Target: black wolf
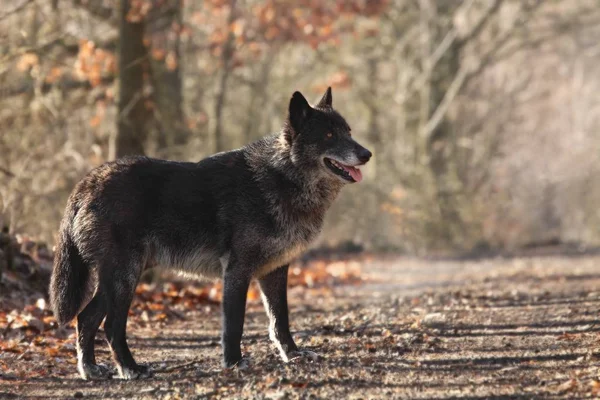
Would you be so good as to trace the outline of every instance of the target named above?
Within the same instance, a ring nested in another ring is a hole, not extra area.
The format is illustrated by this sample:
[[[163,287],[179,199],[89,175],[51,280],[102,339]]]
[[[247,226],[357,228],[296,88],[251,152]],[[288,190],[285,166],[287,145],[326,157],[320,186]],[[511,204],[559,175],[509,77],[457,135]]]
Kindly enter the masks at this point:
[[[289,104],[289,113],[285,125],[279,134],[259,140],[240,149],[216,154],[197,163],[173,162],[140,157],[130,157],[107,163],[93,170],[79,182],[70,196],[61,225],[50,287],[51,302],[57,322],[64,325],[77,316],[78,370],[84,379],[109,378],[108,369],[95,363],[94,339],[100,324],[105,319],[104,330],[121,379],[135,379],[150,376],[150,369],[135,362],[126,342],[126,325],[128,312],[140,275],[145,268],[161,266],[193,275],[222,278],[224,282],[222,347],[224,367],[246,367],[240,347],[244,321],[247,292],[252,279],[258,279],[264,304],[270,319],[269,335],[277,346],[284,361],[301,356],[315,356],[297,349],[289,329],[287,295],[288,263],[306,249],[321,229],[325,213],[345,183],[360,182],[362,175],[357,166],[368,162],[372,153],[352,139],[349,126],[341,115],[332,108],[332,96],[330,87],[318,104],[312,108],[300,92],[294,93]]]

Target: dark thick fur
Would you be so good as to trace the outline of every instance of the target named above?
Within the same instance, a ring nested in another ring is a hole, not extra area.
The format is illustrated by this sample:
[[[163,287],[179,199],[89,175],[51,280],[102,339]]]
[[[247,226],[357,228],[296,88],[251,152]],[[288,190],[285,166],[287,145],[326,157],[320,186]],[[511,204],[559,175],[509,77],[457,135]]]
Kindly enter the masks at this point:
[[[173,269],[191,275],[223,279],[223,362],[226,367],[245,366],[240,348],[244,319],[247,290],[252,279],[258,280],[266,310],[270,318],[270,336],[277,346],[284,361],[303,355],[314,356],[297,348],[289,330],[287,299],[287,264],[302,252],[320,231],[325,213],[344,184],[360,179],[360,173],[353,167],[367,162],[372,154],[351,138],[349,125],[331,106],[331,90],[329,89],[315,108],[311,107],[299,92],[295,92],[290,102],[288,119],[280,134],[265,138],[237,150],[216,154],[197,163],[172,162],[140,157],[130,157],[107,163],[95,169],[79,182],[70,196],[61,226],[50,288],[51,303],[58,323],[65,324],[77,317],[78,370],[85,380],[110,377],[108,369],[95,363],[94,339],[101,322],[106,318],[104,328],[120,378],[133,379],[149,376],[149,368],[136,364],[126,343],[126,325],[128,312],[140,275],[144,269],[157,266]]]

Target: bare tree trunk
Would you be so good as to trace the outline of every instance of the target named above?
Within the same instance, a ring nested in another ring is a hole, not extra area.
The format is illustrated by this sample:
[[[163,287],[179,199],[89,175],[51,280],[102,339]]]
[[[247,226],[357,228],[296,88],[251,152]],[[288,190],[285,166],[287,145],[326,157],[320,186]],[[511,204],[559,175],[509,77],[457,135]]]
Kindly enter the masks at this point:
[[[468,77],[468,71],[461,58],[463,49],[466,42],[474,38],[483,30],[500,8],[504,0],[495,0],[489,7],[471,31],[459,40],[451,40],[430,69],[430,106],[427,123],[423,128],[423,137],[425,141],[425,160],[434,183],[434,197],[437,203],[440,219],[436,230],[439,239],[455,247],[461,247],[467,238],[466,225],[462,215],[464,192],[464,186],[459,177],[457,169],[457,136],[453,124],[446,116],[448,101],[452,101],[464,85]],[[429,3],[436,4],[436,15],[444,17],[438,19],[446,24],[440,32],[451,32],[453,21],[449,17],[455,14],[457,5],[450,3]],[[442,43],[446,40],[440,36],[438,31],[437,36],[433,36],[435,43]]]
[[[248,108],[247,119],[244,130],[246,144],[249,143],[257,137],[264,135],[266,133],[261,131],[264,119],[263,117],[268,85],[274,57],[275,57],[276,50],[270,49],[262,63],[258,79],[251,83],[251,87],[250,100]]]
[[[232,69],[232,63],[231,63],[234,53],[234,36],[231,30],[223,46],[222,55],[222,69],[215,106],[215,127],[214,131],[215,149],[216,152],[220,152],[226,150],[223,135],[223,124],[222,120],[223,110],[226,101],[227,85]],[[228,18],[227,27],[231,26],[235,19],[235,8],[236,0],[230,0],[230,13]]]
[[[433,64],[432,55],[432,43],[441,43],[443,39],[440,35],[444,32],[450,31],[452,22],[451,17],[455,11],[456,5],[445,5],[427,0],[421,0],[420,4],[421,60],[421,69],[424,77],[419,93],[419,116],[416,152],[418,164],[425,167],[422,178],[425,190],[436,210],[436,221],[427,228],[427,235],[431,240],[433,245],[441,244],[456,246],[462,241],[463,225],[459,211],[456,189],[456,180],[451,171],[453,139],[452,131],[453,126],[445,117],[438,123],[433,131],[429,132],[429,123],[436,109],[442,101],[460,67],[460,45],[454,40],[447,49]],[[433,21],[443,22],[451,26],[443,26],[445,30],[433,25]]]
[[[437,232],[440,240],[453,246],[459,246],[463,239],[464,223],[459,212],[459,198],[458,183],[453,168],[453,152],[455,138],[452,123],[445,118],[435,129],[429,137],[426,144],[426,155],[427,165],[434,181],[434,192],[440,216]],[[445,93],[445,80],[452,80],[459,67],[456,57],[453,53],[449,53],[449,59],[437,65],[443,69],[435,72],[439,74],[437,81],[432,86],[431,97],[437,105]]]
[[[8,270],[13,268],[13,262],[12,245],[11,241],[8,227],[3,226],[0,235],[0,282],[2,278],[3,271]]]
[[[126,20],[130,7],[130,0],[120,0],[120,6],[119,35],[120,39],[118,48],[119,88],[117,136],[115,142],[110,151],[109,157],[114,159],[127,155],[137,155],[146,153],[144,149],[147,135],[147,121],[152,120],[152,113],[144,106],[144,73],[147,62],[147,51],[143,43],[144,31],[144,22],[130,22]]]
[[[378,79],[378,69],[379,59],[373,56],[368,59],[367,67],[368,69],[368,75],[371,80],[369,87],[369,100],[364,102],[368,109],[368,132],[369,138],[374,147],[373,150],[375,155],[374,159],[376,174],[383,170],[382,165],[385,158],[380,156],[384,151],[384,145],[379,124],[380,109],[377,104],[379,84]]]
[[[25,45],[34,48],[37,44],[39,25],[38,19],[39,9],[38,3],[34,2],[26,14]],[[21,101],[24,109],[29,110],[30,113],[29,118],[35,118],[35,113],[31,111],[30,105],[35,97],[35,80],[31,74],[28,74],[26,78],[25,78],[31,89],[26,92],[26,95],[22,97]]]
[[[168,155],[172,155],[175,146],[178,150],[178,154],[189,139],[189,131],[185,122],[183,110],[182,80],[179,43],[179,32],[173,32],[176,26],[182,26],[182,0],[169,0],[154,7],[147,21],[146,31],[152,36],[153,48],[164,50],[165,58],[156,59],[150,56],[151,79],[154,91],[153,95],[158,134],[157,141],[159,153],[168,148]]]

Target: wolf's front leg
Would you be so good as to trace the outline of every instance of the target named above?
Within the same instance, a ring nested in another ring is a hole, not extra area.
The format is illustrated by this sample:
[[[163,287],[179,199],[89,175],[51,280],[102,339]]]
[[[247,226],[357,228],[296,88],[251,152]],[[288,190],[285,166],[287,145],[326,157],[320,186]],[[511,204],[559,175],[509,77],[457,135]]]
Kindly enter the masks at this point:
[[[223,312],[223,329],[222,336],[223,358],[223,365],[226,369],[235,367],[242,368],[247,367],[247,361],[242,359],[241,348],[241,343],[245,314],[247,293],[251,279],[251,275],[248,270],[231,258],[228,264],[225,268],[223,283],[223,300],[222,304]]]
[[[287,285],[288,271],[289,265],[284,265],[258,280],[259,282],[263,303],[270,320],[269,329],[269,334],[270,338],[278,348],[282,359],[286,362],[296,358],[306,356],[313,360],[318,358],[316,353],[309,351],[300,351],[296,345],[290,332],[287,299]]]

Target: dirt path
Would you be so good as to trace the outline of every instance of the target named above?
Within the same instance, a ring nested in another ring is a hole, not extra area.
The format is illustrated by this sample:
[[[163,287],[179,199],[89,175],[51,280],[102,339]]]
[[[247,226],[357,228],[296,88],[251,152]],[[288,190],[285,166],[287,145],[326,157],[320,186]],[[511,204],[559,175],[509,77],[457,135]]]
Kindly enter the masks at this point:
[[[323,355],[319,363],[300,362],[286,365],[279,360],[266,335],[266,319],[259,302],[249,304],[243,351],[251,356],[252,368],[244,371],[223,371],[219,365],[220,349],[218,339],[220,320],[217,306],[209,306],[187,312],[184,318],[160,328],[130,327],[130,344],[139,361],[149,363],[158,371],[153,379],[134,382],[117,381],[85,382],[78,378],[73,365],[57,365],[54,358],[42,364],[14,356],[13,365],[22,367],[25,362],[32,371],[43,369],[50,374],[27,379],[7,371],[0,375],[0,398],[58,398],[69,397],[98,398],[322,398],[326,399],[359,398],[477,399],[484,398],[589,398],[600,394],[600,326],[598,315],[600,304],[600,257],[559,258],[555,257],[467,262],[437,262],[408,259],[370,261],[361,267],[369,282],[359,286],[335,288],[331,293],[297,288],[292,290],[290,300],[293,328],[299,344]],[[99,361],[108,362],[109,356],[103,343]],[[65,377],[52,374],[66,369]],[[59,358],[64,364],[73,361]]]

